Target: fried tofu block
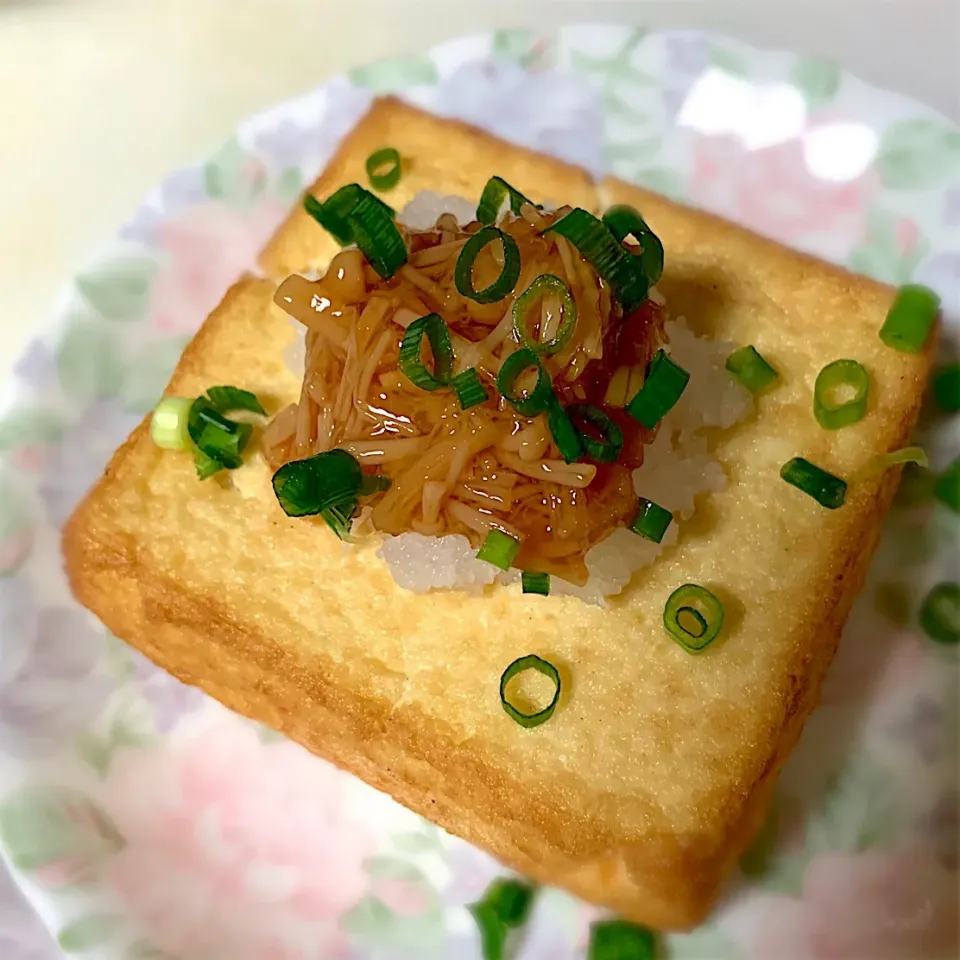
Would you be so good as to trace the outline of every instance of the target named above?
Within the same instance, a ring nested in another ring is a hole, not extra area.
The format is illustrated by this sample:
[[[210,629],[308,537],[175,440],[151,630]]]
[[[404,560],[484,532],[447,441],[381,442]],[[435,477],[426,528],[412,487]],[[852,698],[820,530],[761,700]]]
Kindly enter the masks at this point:
[[[73,590],[113,631],[182,680],[197,685],[233,709],[268,724],[528,875],[610,907],[633,920],[661,928],[688,928],[704,918],[723,879],[759,825],[775,779],[813,706],[897,483],[896,470],[851,485],[846,506],[830,512],[779,478],[780,465],[797,454],[850,478],[876,455],[907,443],[920,406],[931,354],[896,354],[877,338],[894,291],[755,236],[719,219],[612,180],[601,185],[606,200],[639,206],[664,241],[668,265],[659,289],[695,331],[755,345],[782,373],[779,384],[759,399],[755,418],[713,438],[730,483],[681,528],[681,539],[604,609],[567,597],[524,596],[516,586],[490,588],[481,595],[440,590],[419,596],[397,588],[372,543],[346,548],[318,520],[288,519],[275,500],[268,466],[256,452],[225,481],[197,482],[190,457],[155,448],[145,423],[135,431],[66,528],[63,545]],[[474,132],[388,100],[349,137],[315,191],[321,196],[356,177],[371,149],[390,141],[426,164],[406,192],[425,187],[475,196],[490,174],[500,174],[526,192],[589,206],[591,189],[556,165]],[[246,278],[232,289],[186,350],[167,392],[191,397],[220,382],[255,390],[273,413],[298,397],[299,379],[283,362],[291,325],[272,303],[273,282]],[[497,685],[507,664],[535,652],[559,666],[565,689],[553,719],[532,731],[518,727],[500,708]],[[832,433],[821,429],[812,416],[812,387],[818,369],[841,356],[864,362],[873,379],[870,413],[860,423]],[[662,612],[669,593],[686,582],[703,583],[721,599],[727,612],[722,638],[699,656],[689,656],[663,631]],[[294,214],[264,255],[278,272],[323,264],[332,251],[322,229]]]

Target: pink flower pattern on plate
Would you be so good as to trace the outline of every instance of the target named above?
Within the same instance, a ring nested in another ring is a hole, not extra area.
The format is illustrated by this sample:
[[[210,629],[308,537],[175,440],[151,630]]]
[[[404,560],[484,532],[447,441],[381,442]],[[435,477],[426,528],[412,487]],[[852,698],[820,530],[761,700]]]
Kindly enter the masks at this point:
[[[919,850],[884,851],[872,849],[857,854],[827,853],[814,859],[805,872],[801,898],[777,897],[766,900],[766,908],[755,912],[760,922],[751,948],[753,960],[938,960],[958,956],[958,903],[956,895],[956,877],[939,866],[931,855]]]
[[[269,957],[303,960],[317,956],[318,944],[325,944],[331,957],[343,943],[334,921],[361,898],[368,884],[361,864],[377,847],[370,826],[354,820],[344,800],[346,778],[293,743],[261,744],[254,727],[225,719],[206,730],[158,749],[127,753],[114,764],[107,787],[108,808],[127,844],[108,867],[108,880],[131,915],[156,944],[178,956],[223,956],[235,960],[264,960]]]
[[[284,205],[272,199],[264,199],[248,210],[239,211],[222,204],[211,204],[190,208],[184,215],[158,225],[159,242],[165,254],[165,262],[152,290],[151,323],[157,331],[166,335],[192,334],[220,301],[229,285],[255,263],[258,253],[288,211]]]

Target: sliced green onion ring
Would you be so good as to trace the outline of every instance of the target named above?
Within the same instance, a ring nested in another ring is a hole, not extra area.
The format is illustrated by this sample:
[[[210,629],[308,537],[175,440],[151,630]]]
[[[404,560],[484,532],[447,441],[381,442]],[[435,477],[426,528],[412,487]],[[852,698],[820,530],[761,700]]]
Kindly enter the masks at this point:
[[[588,960],[656,960],[657,954],[656,940],[653,932],[647,929],[623,920],[614,919],[594,922],[590,928],[590,936]]]
[[[754,393],[760,393],[776,381],[779,374],[751,344],[737,350],[728,357],[725,364],[726,369],[746,388]]]
[[[919,617],[921,627],[930,638],[938,643],[952,645],[960,644],[960,584],[953,582],[942,582],[934,586],[923,601]]]
[[[491,564],[505,571],[509,570],[520,549],[520,541],[513,537],[499,530],[494,529],[489,531],[484,541],[476,555],[477,559]]]
[[[664,609],[663,622],[668,634],[689,653],[700,653],[714,641],[722,629],[724,617],[724,609],[718,598],[708,590],[700,585],[688,583],[675,590],[668,599]]]
[[[784,464],[780,472],[781,478],[810,496],[827,509],[837,509],[845,503],[847,483],[803,458],[796,457]]]
[[[455,266],[454,279],[457,290],[465,297],[482,304],[492,303],[502,299],[512,292],[519,278],[521,267],[521,259],[518,246],[513,237],[494,226],[485,226],[470,238],[463,247]],[[475,261],[485,246],[498,240],[502,243],[504,261],[500,275],[493,283],[478,291],[473,287],[473,269]]]
[[[622,449],[624,440],[622,431],[617,423],[599,408],[589,404],[577,403],[567,407],[566,412],[580,435],[580,442],[587,457],[595,462],[607,464],[616,462]],[[595,428],[600,435],[599,440],[589,432],[589,428]],[[586,425],[588,429],[584,429],[581,423]]]
[[[951,413],[960,412],[960,363],[955,362],[939,369],[934,375],[932,387],[934,396],[939,406],[944,412]]]
[[[960,457],[957,457],[935,481],[933,491],[935,498],[937,499],[954,512],[960,513]]]
[[[520,413],[525,416],[535,416],[547,410],[554,401],[552,384],[536,353],[528,348],[522,348],[509,356],[502,364],[497,379],[498,389],[505,399]],[[532,368],[537,371],[537,378],[534,388],[523,396],[516,388],[521,375]]]
[[[529,287],[515,299],[513,306],[513,316],[514,330],[520,342],[540,356],[547,356],[555,354],[565,346],[574,332],[577,320],[577,308],[573,297],[568,287],[560,278],[550,274],[542,274],[533,280]],[[554,337],[545,341],[536,339],[525,320],[530,307],[541,297],[552,294],[559,298],[562,320]]]
[[[582,434],[566,411],[556,398],[552,394],[547,413],[547,423],[553,440],[564,462],[572,463],[580,459],[584,453]]]
[[[359,463],[353,456],[344,450],[334,449],[305,459],[292,461],[280,467],[274,475],[272,482],[275,493],[282,508],[287,515],[293,517],[311,516],[321,514],[325,511],[355,504],[364,482],[364,476]]]
[[[657,543],[661,542],[673,518],[673,514],[669,511],[648,499],[640,497],[638,505],[638,512],[629,529],[640,536]]]
[[[481,901],[468,905],[468,909],[473,916],[480,931],[483,960],[505,960],[506,943],[510,931],[521,927],[528,918],[533,899],[533,888],[529,885],[516,880],[499,878],[490,884]]]
[[[685,389],[691,375],[671,359],[664,350],[660,348],[650,363],[641,389],[627,405],[627,412],[636,420],[648,429],[653,429],[668,412],[675,406]]]
[[[653,232],[637,210],[627,205],[615,205],[604,213],[602,219],[620,244],[627,236],[632,235],[642,248],[642,252],[638,255],[639,265],[650,287],[656,284],[663,272],[664,262],[664,248],[659,238]]]
[[[870,375],[859,362],[849,359],[839,359],[825,366],[818,375],[814,386],[813,407],[815,417],[823,429],[835,430],[857,422],[865,416],[868,407],[870,388]],[[853,395],[844,400],[836,399],[835,392],[843,388],[853,390]]]
[[[455,391],[462,410],[466,410],[484,402],[489,398],[489,394],[478,373],[477,368],[469,368],[452,378],[450,385]]]
[[[365,166],[370,184],[377,190],[386,191],[392,189],[400,182],[402,171],[402,163],[399,151],[392,147],[384,147],[374,152],[367,158]]]
[[[432,392],[449,384],[451,378],[454,360],[454,355],[448,327],[442,318],[435,312],[422,317],[411,323],[404,334],[399,353],[398,364],[401,371],[417,387]],[[434,367],[433,372],[427,369],[421,358],[422,342],[425,335],[433,354]]]
[[[381,277],[388,279],[407,260],[407,253],[403,238],[394,220],[393,210],[377,197],[357,184],[349,184],[339,190],[322,204],[309,194],[304,199],[305,210],[317,220],[343,245],[355,243]]]
[[[530,571],[523,571],[522,576],[522,592],[525,594],[532,594],[546,596],[550,594],[550,575],[546,573]]]
[[[266,412],[257,396],[252,392],[232,386],[214,386],[207,389],[207,396],[215,408],[222,414],[244,411],[250,412],[265,416]]]
[[[547,228],[543,233],[556,232],[571,242],[605,280],[610,283],[625,312],[629,313],[646,299],[650,284],[636,260],[620,243],[607,225],[582,208],[576,208]]]
[[[940,298],[935,292],[926,287],[916,284],[908,284],[899,289],[879,334],[881,340],[888,346],[901,352],[914,353],[922,351],[936,320],[940,307]]]
[[[484,188],[477,209],[476,219],[483,224],[494,224],[498,218],[505,199],[509,197],[510,208],[513,213],[519,213],[521,206],[525,203],[538,206],[500,177],[495,176],[490,178]]]
[[[558,670],[549,662],[535,655],[527,655],[516,660],[508,666],[501,676],[500,685],[500,699],[505,712],[520,725],[526,728],[536,727],[550,719],[554,712],[560,697],[562,685]],[[523,712],[508,700],[507,687],[511,680],[527,670],[534,670],[548,677],[556,685],[553,697],[545,708],[533,712]]]
[[[151,420],[150,435],[153,442],[160,448],[179,451],[188,450],[192,445],[188,424],[190,411],[194,402],[194,398],[164,397],[156,406]]]
[[[252,434],[252,425],[245,423],[237,423],[224,417],[207,397],[202,396],[193,401],[188,417],[188,429],[190,437],[194,443],[204,454],[220,463],[224,469],[235,469],[242,465],[242,454]]]

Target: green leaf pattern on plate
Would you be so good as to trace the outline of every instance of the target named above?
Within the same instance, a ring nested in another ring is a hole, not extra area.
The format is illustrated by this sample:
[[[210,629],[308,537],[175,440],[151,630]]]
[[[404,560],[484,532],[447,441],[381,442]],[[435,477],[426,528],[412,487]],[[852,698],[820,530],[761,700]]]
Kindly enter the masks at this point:
[[[869,212],[866,231],[863,241],[850,252],[849,265],[856,272],[899,285],[910,282],[919,263],[928,255],[930,248],[929,242],[920,233],[916,221],[898,216],[877,206]]]
[[[375,93],[387,92],[411,86],[437,83],[437,71],[431,59],[425,57],[399,56],[389,59],[385,59],[369,65],[352,69],[348,74],[352,82]]]
[[[960,131],[942,121],[928,118],[918,118],[897,123],[888,128],[883,135],[876,164],[881,180],[886,187],[896,190],[913,190],[939,186],[950,178],[960,176]]]
[[[118,340],[106,325],[81,314],[70,323],[59,345],[57,359],[61,387],[70,401],[76,404],[85,404],[98,399],[116,396],[122,381],[123,372]]]
[[[121,928],[123,924],[121,917],[105,914],[93,914],[74,921],[59,931],[57,940],[62,949],[69,954],[84,954],[102,945],[111,939]]]
[[[836,96],[841,80],[840,68],[833,62],[812,58],[806,58],[797,61],[790,75],[791,81],[804,95],[810,108],[822,108],[831,102]]]
[[[156,271],[156,265],[152,259],[128,256],[115,259],[102,264],[80,275],[76,281],[77,287],[91,306],[105,319],[119,321],[134,322],[144,319],[149,305],[151,284]]]

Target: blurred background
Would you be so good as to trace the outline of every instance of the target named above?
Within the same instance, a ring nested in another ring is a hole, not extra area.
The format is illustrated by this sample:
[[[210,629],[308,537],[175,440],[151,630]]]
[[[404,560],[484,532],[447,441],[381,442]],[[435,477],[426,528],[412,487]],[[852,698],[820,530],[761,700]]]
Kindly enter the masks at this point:
[[[761,46],[790,49],[834,59],[866,80],[922,99],[956,121],[960,119],[960,2],[956,0],[482,0],[154,0],[0,0],[0,381],[28,336],[50,313],[58,293],[83,259],[115,230],[163,175],[219,146],[242,117],[310,88],[349,66],[424,47],[448,37],[497,27],[550,25],[581,20],[631,22],[656,27],[697,27],[725,32]]]

